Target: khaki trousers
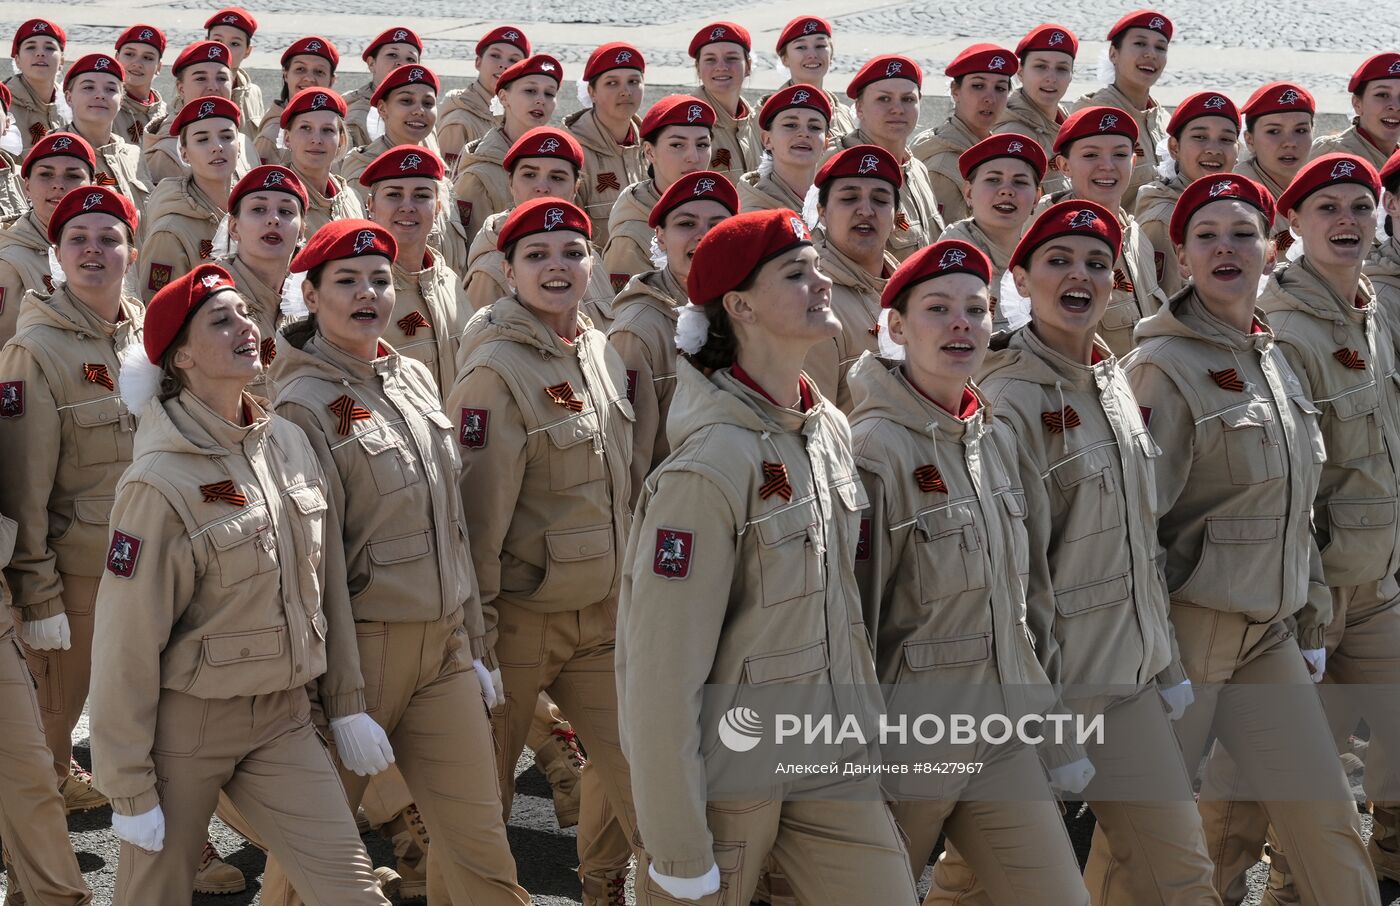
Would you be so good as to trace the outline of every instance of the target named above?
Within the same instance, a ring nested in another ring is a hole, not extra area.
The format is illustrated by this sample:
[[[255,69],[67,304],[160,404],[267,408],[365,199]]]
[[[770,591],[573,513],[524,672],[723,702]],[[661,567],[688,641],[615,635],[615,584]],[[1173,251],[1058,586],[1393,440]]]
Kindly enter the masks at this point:
[[[91,895],[86,887],[69,840],[64,806],[50,769],[52,756],[44,740],[40,713],[26,660],[12,629],[0,637],[0,837],[4,842],[13,877],[29,903],[46,906],[76,906],[91,903]]]
[[[114,899],[115,906],[168,906],[189,902],[195,874],[219,792],[223,790],[282,865],[310,906],[388,906],[388,901],[379,893],[370,860],[356,831],[337,773],[310,721],[310,702],[303,688],[273,694],[227,699],[202,699],[162,689],[152,755],[166,828],[163,850],[153,854],[123,842]]]
[[[72,751],[72,735],[86,703],[90,683],[97,588],[100,578],[61,575],[63,590],[60,596],[70,625],[71,646],[68,650],[58,649],[41,651],[25,648],[26,659],[35,683],[45,736],[50,750],[54,769],[60,779],[69,776]]]

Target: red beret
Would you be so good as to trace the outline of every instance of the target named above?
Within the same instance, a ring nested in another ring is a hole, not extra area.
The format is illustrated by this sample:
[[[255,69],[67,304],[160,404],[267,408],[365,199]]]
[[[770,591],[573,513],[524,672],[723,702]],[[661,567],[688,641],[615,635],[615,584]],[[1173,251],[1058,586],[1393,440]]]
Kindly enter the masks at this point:
[[[426,178],[436,180],[442,179],[446,173],[443,161],[433,152],[425,147],[414,145],[399,145],[380,153],[360,175],[359,181],[362,186],[370,186],[381,181],[397,178]]]
[[[701,306],[720,299],[726,293],[746,282],[755,271],[769,260],[795,247],[811,244],[810,232],[801,218],[792,210],[779,208],[744,213],[728,218],[709,231],[701,240],[695,251],[687,283],[690,300],[694,305]]]
[[[1066,154],[1070,145],[1077,140],[1097,135],[1121,135],[1136,144],[1139,137],[1139,129],[1133,117],[1118,108],[1102,106],[1084,108],[1070,115],[1060,127],[1052,149],[1058,154]]]
[[[784,28],[777,39],[776,52],[781,55],[786,45],[797,38],[818,34],[831,37],[833,33],[831,25],[827,20],[813,16],[801,16],[790,21]]]
[[[1178,246],[1184,244],[1186,231],[1191,217],[1203,206],[1219,200],[1239,200],[1254,206],[1263,213],[1266,224],[1272,225],[1274,218],[1274,201],[1268,190],[1260,184],[1245,177],[1232,174],[1204,176],[1194,181],[1186,188],[1176,204],[1170,221],[1169,234],[1172,243]]]
[[[1316,106],[1314,97],[1304,88],[1296,84],[1287,82],[1272,82],[1262,86],[1252,94],[1241,109],[1244,116],[1252,118],[1276,113],[1291,112],[1304,112],[1315,115]]]
[[[916,284],[935,278],[955,273],[969,273],[979,278],[985,283],[990,283],[992,264],[987,255],[979,248],[963,240],[950,239],[938,241],[918,251],[901,263],[887,283],[881,294],[880,303],[882,308],[892,308],[901,294]]]
[[[73,218],[88,213],[101,213],[109,215],[123,222],[128,228],[129,232],[133,237],[139,223],[139,215],[131,200],[111,187],[103,186],[82,186],[71,190],[60,200],[50,219],[47,235],[51,244],[57,245],[64,225]]]
[[[518,61],[502,72],[497,81],[496,90],[500,91],[515,81],[528,76],[544,76],[554,80],[557,84],[562,82],[563,76],[562,66],[556,58],[546,54],[537,54]]]
[[[183,326],[205,301],[219,292],[236,289],[232,276],[221,266],[211,263],[201,263],[187,273],[171,281],[157,292],[145,309],[143,323],[143,343],[147,358],[153,364],[159,364]]]
[[[217,12],[206,21],[204,26],[206,30],[221,26],[231,26],[242,30],[251,38],[257,30],[257,22],[248,11],[235,7],[229,7]]]
[[[558,198],[542,197],[525,202],[514,209],[502,226],[497,241],[497,250],[503,252],[520,239],[537,233],[559,231],[572,231],[583,235],[586,239],[591,237],[592,223],[582,209]]]
[[[1223,118],[1231,122],[1238,128],[1240,121],[1239,111],[1234,103],[1222,93],[1210,91],[1193,94],[1182,101],[1175,109],[1167,125],[1167,134],[1178,138],[1189,123],[1197,119],[1214,116]]]
[[[510,148],[503,160],[502,165],[507,172],[511,172],[518,161],[525,158],[547,157],[559,159],[570,163],[574,166],[576,173],[584,168],[584,150],[572,134],[563,129],[547,126],[533,128],[524,133]]]
[[[1397,183],[1400,183],[1400,150],[1390,156],[1380,171],[1379,175],[1383,185],[1391,188],[1392,193],[1396,191]]]
[[[1127,14],[1117,21],[1108,32],[1107,39],[1110,43],[1127,29],[1137,27],[1159,32],[1170,41],[1173,34],[1173,22],[1166,16],[1153,10],[1141,9]]]
[[[280,63],[284,69],[288,67],[292,57],[299,55],[312,55],[319,56],[327,60],[334,72],[339,62],[339,53],[331,42],[318,36],[307,36],[296,41],[283,52]]]
[[[128,43],[143,43],[155,47],[158,53],[163,55],[167,43],[165,35],[159,28],[149,25],[140,24],[132,26],[121,33],[115,43],[115,49],[119,50]]]
[[[476,56],[482,56],[489,45],[496,43],[502,43],[514,46],[520,50],[525,56],[529,56],[531,52],[530,42],[521,29],[515,26],[505,25],[492,30],[482,37],[477,43],[475,49]]]
[[[1087,200],[1070,199],[1055,204],[1044,210],[1035,218],[1018,243],[1007,267],[1026,266],[1032,253],[1043,244],[1057,237],[1079,235],[1096,237],[1109,246],[1116,260],[1121,251],[1122,229],[1114,214],[1102,206]]]
[[[231,68],[231,53],[228,47],[220,42],[207,40],[196,42],[186,47],[177,57],[171,68],[172,75],[177,76],[184,69],[193,65],[210,62],[215,62]]]
[[[347,116],[348,108],[340,94],[330,88],[309,87],[299,91],[286,103],[279,120],[281,128],[288,129],[295,118],[300,115],[317,111],[325,110],[334,112],[343,119]]]
[[[719,202],[733,214],[738,213],[740,206],[737,191],[732,183],[723,175],[714,171],[704,170],[686,174],[671,185],[652,208],[647,221],[649,227],[657,228],[671,211],[689,202],[706,199]]]
[[[1019,70],[1019,61],[1011,51],[993,44],[981,43],[969,46],[957,55],[943,71],[946,76],[954,78],[974,73],[988,73],[1010,77]]]
[[[1392,52],[1383,52],[1368,58],[1353,74],[1348,84],[1348,91],[1354,94],[1363,90],[1366,83],[1373,80],[1388,79],[1400,79],[1400,54]]]
[[[769,97],[760,111],[759,124],[761,129],[767,130],[775,118],[784,110],[795,108],[804,108],[818,112],[830,124],[832,112],[830,103],[825,96],[825,92],[810,85],[796,84],[779,91]]]
[[[73,80],[81,74],[92,72],[106,74],[116,77],[119,81],[125,79],[124,70],[120,63],[112,56],[101,53],[87,54],[80,58],[70,66],[64,76],[63,86],[66,91]]]
[[[179,136],[186,127],[196,122],[216,118],[225,118],[233,121],[235,125],[241,124],[241,111],[237,104],[223,97],[212,96],[198,99],[185,105],[172,120],[169,132],[172,136]]]
[[[362,51],[362,60],[367,60],[385,45],[395,43],[404,43],[412,45],[421,55],[422,51],[422,42],[413,30],[401,27],[393,27],[382,32]]]
[[[1038,141],[1017,133],[999,133],[982,140],[961,154],[958,160],[959,171],[964,179],[970,179],[973,171],[984,162],[999,158],[1015,158],[1026,162],[1033,169],[1037,182],[1044,176],[1048,163],[1045,153]]]
[[[814,177],[814,185],[820,189],[833,179],[844,178],[871,178],[884,180],[897,188],[902,187],[904,178],[901,166],[891,153],[882,147],[870,144],[853,146],[840,151],[827,160]]]
[[[9,87],[0,82],[0,104],[2,104],[5,111],[7,113],[12,105],[13,99],[12,94]]]
[[[1048,51],[1061,52],[1073,57],[1077,57],[1078,45],[1077,37],[1071,30],[1061,25],[1053,24],[1044,24],[1034,29],[1021,39],[1015,50],[1018,57],[1023,57],[1026,53],[1038,51]]]
[[[635,46],[620,42],[610,42],[595,49],[589,57],[584,69],[583,80],[589,83],[602,74],[615,69],[633,69],[641,72],[645,72],[645,61],[641,52]]]
[[[230,193],[228,208],[230,212],[235,210],[239,201],[248,194],[265,191],[279,191],[294,197],[300,202],[303,212],[307,208],[309,201],[308,195],[299,177],[289,168],[278,165],[262,165],[253,169],[235,184]]]
[[[21,171],[21,176],[27,179],[33,166],[41,160],[52,157],[65,156],[77,158],[87,164],[91,172],[96,170],[95,154],[90,144],[76,133],[64,132],[52,132],[35,143],[23,160]]]
[[[848,86],[846,93],[851,99],[857,99],[863,89],[873,82],[891,78],[898,78],[910,80],[921,89],[922,85],[922,71],[918,64],[909,57],[894,55],[882,55],[869,60],[857,73]]]
[[[397,256],[398,246],[392,235],[383,227],[368,220],[352,218],[332,221],[316,231],[290,263],[290,272],[304,273],[332,261],[375,255],[386,257],[391,261]]]
[[[398,67],[382,80],[371,96],[371,104],[375,105],[388,96],[395,89],[413,85],[427,85],[436,95],[440,90],[440,84],[436,75],[429,69],[419,64],[410,64]]]
[[[669,95],[658,100],[647,112],[642,122],[641,133],[643,137],[651,136],[666,126],[698,126],[713,129],[716,122],[716,114],[713,108],[705,101],[689,95]]]
[[[702,48],[710,44],[723,42],[740,44],[747,53],[753,48],[749,32],[743,27],[731,22],[714,22],[703,27],[694,36],[690,42],[688,51],[691,58],[698,58]]]
[[[18,55],[20,46],[25,40],[35,37],[48,37],[54,39],[62,50],[66,45],[66,34],[63,28],[51,20],[39,18],[34,18],[23,22],[15,32],[12,43],[12,57]]]
[[[1358,156],[1345,153],[1330,153],[1319,156],[1303,166],[1277,200],[1277,214],[1285,217],[1311,194],[1332,184],[1353,183],[1367,187],[1378,199],[1380,194],[1380,176],[1369,162]]]

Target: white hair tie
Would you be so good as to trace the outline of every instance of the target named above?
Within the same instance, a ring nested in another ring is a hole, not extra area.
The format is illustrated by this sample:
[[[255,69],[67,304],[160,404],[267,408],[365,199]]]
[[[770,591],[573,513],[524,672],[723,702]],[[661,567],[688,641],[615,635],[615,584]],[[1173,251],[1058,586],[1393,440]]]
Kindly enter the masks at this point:
[[[306,277],[305,272],[292,272],[285,278],[281,294],[280,311],[283,317],[290,321],[300,320],[309,316],[309,311],[305,303],[302,288],[302,284]]]
[[[372,143],[384,135],[386,128],[382,117],[375,106],[371,106],[367,112],[366,123],[366,132]]]
[[[691,355],[697,354],[704,346],[708,338],[710,327],[710,321],[703,307],[688,303],[680,309],[677,323],[675,340],[676,348]]]
[[[1016,286],[1012,271],[1009,267],[1004,273],[1000,284],[997,302],[999,315],[1008,323],[1009,329],[1016,330],[1031,321],[1031,306],[1030,299],[1022,295]]]
[[[211,258],[228,258],[236,254],[236,244],[231,238],[229,225],[232,214],[225,214],[221,219],[211,242]]]
[[[653,233],[650,240],[649,253],[650,260],[656,270],[664,270],[668,265],[668,255],[660,246],[655,233]]]
[[[889,325],[892,308],[883,308],[878,320],[877,335],[877,341],[880,355],[885,358],[897,361],[904,361],[906,357],[906,350],[904,346],[895,342],[892,337]]]
[[[500,117],[504,115],[505,111],[503,104],[498,95],[493,95],[489,104],[489,110],[492,116],[496,117]]]
[[[1110,57],[1110,51],[1108,45],[1101,49],[1097,65],[1096,75],[1099,82],[1105,85],[1112,85],[1116,79],[1116,70]]]
[[[593,107],[593,99],[589,96],[588,83],[581,77],[577,82],[577,97],[580,105],[584,110]]]
[[[809,230],[815,230],[819,221],[819,199],[820,189],[814,184],[805,192],[801,215]]]
[[[160,366],[149,361],[143,343],[138,341],[130,344],[121,352],[118,376],[118,386],[120,395],[130,413],[139,413],[149,401],[157,397],[162,381],[162,372]]]

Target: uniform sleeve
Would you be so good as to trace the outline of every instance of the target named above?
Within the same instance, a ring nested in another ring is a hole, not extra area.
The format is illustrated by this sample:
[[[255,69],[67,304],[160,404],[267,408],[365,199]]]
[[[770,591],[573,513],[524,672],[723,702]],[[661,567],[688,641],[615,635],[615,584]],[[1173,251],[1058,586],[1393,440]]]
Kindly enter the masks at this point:
[[[463,212],[462,221],[468,243],[474,240],[485,219],[495,211],[486,185],[477,174],[468,169],[460,175],[453,189],[454,201],[458,203],[458,209]],[[469,209],[462,206],[470,205]]]
[[[1155,483],[1158,517],[1172,510],[1189,478],[1194,457],[1195,425],[1191,410],[1174,381],[1155,365],[1148,361],[1129,362],[1126,372],[1132,390],[1139,403],[1144,422],[1163,453],[1152,462]]]
[[[646,272],[653,269],[649,254],[631,237],[613,230],[603,251],[603,260],[610,279],[623,275],[629,278]]]
[[[148,236],[140,249],[138,260],[138,289],[145,303],[149,304],[158,290],[191,269],[191,262],[184,245],[176,234],[169,230],[161,229]]]
[[[844,328],[836,338],[820,341],[810,349],[803,364],[803,372],[816,383],[819,390],[824,397],[830,400],[836,400],[840,383],[849,371],[850,365],[842,366],[841,361],[843,355],[842,342],[845,332]]]
[[[608,333],[608,341],[621,358],[626,371],[627,385],[636,420],[633,427],[633,451],[631,465],[631,488],[630,503],[634,508],[650,469],[658,435],[666,429],[660,418],[660,406],[654,383],[654,374],[651,361],[651,351],[641,337],[629,330],[614,330]]]
[[[953,223],[966,217],[968,212],[962,194],[961,185],[941,173],[930,168],[929,177],[937,207],[938,214],[943,224]],[[931,236],[933,234],[933,225],[927,225]]]
[[[0,421],[0,436],[4,446],[6,476],[0,484],[0,509],[18,521],[18,531],[12,561],[4,571],[24,621],[35,621],[63,614],[62,581],[57,571],[55,555],[49,547],[50,523],[49,502],[54,486],[61,445],[61,419],[42,367],[28,348],[9,342],[0,353],[0,382],[22,381],[25,406],[21,415]]]
[[[473,313],[491,305],[496,301],[509,293],[496,279],[495,275],[485,269],[474,269],[469,272],[466,283],[465,295],[468,311]]]
[[[444,107],[440,117],[437,138],[443,159],[450,175],[468,140],[468,136],[465,126],[455,117],[444,122],[450,111]]]
[[[153,187],[158,185],[163,179],[184,176],[183,166],[163,148],[157,145],[151,147],[143,156],[142,162],[146,178],[146,182]]]
[[[1180,274],[1175,261],[1174,249],[1168,234],[1168,224],[1163,220],[1155,218],[1139,224],[1145,252],[1151,260],[1156,281],[1165,294],[1171,297],[1181,286]]]
[[[0,344],[7,343],[15,334],[21,301],[26,291],[26,285],[20,272],[9,261],[0,261]]]
[[[857,460],[857,468],[869,501],[869,508],[861,514],[858,545],[854,564],[857,583],[861,598],[863,620],[877,646],[880,639],[879,628],[883,610],[883,604],[895,566],[894,552],[889,527],[889,509],[885,494],[885,482],[878,470],[878,464],[865,460]],[[883,652],[876,648],[874,655],[877,666],[882,663]]]

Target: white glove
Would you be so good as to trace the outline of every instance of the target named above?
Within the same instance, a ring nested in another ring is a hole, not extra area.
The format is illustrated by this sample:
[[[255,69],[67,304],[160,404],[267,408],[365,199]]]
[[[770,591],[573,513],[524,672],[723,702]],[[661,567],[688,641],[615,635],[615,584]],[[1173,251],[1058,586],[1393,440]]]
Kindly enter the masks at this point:
[[[69,622],[65,612],[51,617],[33,621],[25,621],[22,625],[22,639],[27,646],[34,650],[49,650],[60,649],[67,650],[71,648],[71,634]]]
[[[696,878],[680,878],[659,874],[653,865],[648,865],[649,877],[668,894],[678,899],[699,900],[718,891],[720,887],[720,874],[717,865],[713,865],[706,874]]]
[[[112,813],[111,826],[114,833],[121,839],[145,851],[154,853],[162,850],[165,833],[165,821],[161,807],[158,805],[145,813],[135,816],[125,816],[116,812]]]
[[[1050,770],[1050,784],[1053,790],[1068,793],[1079,793],[1086,787],[1095,774],[1095,769],[1088,758],[1082,758],[1071,763]]]
[[[499,668],[488,671],[481,659],[474,659],[472,665],[480,684],[488,709],[493,709],[504,703],[503,684],[502,676]]]
[[[1169,719],[1173,721],[1179,720],[1194,701],[1194,693],[1190,679],[1188,678],[1176,685],[1168,688],[1158,688],[1159,694],[1167,706]]]
[[[1303,649],[1301,653],[1307,665],[1312,682],[1316,684],[1321,682],[1325,673],[1326,655],[1325,647],[1316,649]]]
[[[381,727],[363,711],[352,715],[331,719],[330,724],[339,756],[343,765],[355,774],[362,776],[374,775],[386,769],[395,759],[389,740]]]

